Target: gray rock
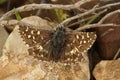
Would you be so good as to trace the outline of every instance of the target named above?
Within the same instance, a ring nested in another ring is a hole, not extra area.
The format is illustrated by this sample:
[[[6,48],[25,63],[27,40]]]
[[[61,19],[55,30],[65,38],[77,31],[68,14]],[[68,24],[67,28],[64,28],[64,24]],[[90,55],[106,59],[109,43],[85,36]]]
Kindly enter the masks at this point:
[[[66,66],[65,64],[61,62],[56,62],[58,63],[51,61],[40,61],[36,59],[29,55],[28,50],[29,46],[25,45],[25,43],[22,39],[19,33],[18,32],[19,25],[18,24],[10,35],[6,42],[3,50],[3,54],[0,59],[0,80],[33,80],[89,80],[90,78],[89,67],[89,63],[88,58],[86,53],[84,54],[82,54],[81,62],[80,62]]]
[[[2,51],[2,47],[3,48],[5,42],[9,35],[4,28],[5,27],[0,26],[0,55]]]
[[[116,60],[106,60],[102,61],[96,65],[95,70],[94,68],[93,74],[96,79],[97,80],[120,80],[120,58]]]

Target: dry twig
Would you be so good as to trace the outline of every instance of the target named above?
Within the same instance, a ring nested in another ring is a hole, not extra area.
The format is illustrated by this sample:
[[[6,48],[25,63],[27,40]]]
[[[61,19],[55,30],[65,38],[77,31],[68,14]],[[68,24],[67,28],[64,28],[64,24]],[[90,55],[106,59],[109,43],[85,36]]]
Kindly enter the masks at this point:
[[[114,60],[117,58],[120,53],[120,48],[119,48],[113,59]]]
[[[86,3],[86,2],[90,2],[92,0],[81,0],[79,1],[74,4],[67,5],[53,4],[33,4],[25,5],[21,7],[16,8],[17,11],[20,12],[29,11],[39,9],[39,10],[42,9],[57,9],[70,10],[80,8],[80,6]],[[5,14],[0,18],[0,22],[6,18],[7,17],[9,17],[13,15],[14,14],[14,10],[12,10],[10,11]]]
[[[112,31],[116,30],[112,28],[111,28],[107,30],[103,33],[102,33],[100,37],[103,37]]]
[[[99,27],[120,27],[120,25],[109,23],[111,24],[100,24],[96,23],[98,24],[92,24],[86,25],[75,30],[77,31],[81,31],[87,29]]]
[[[57,5],[49,4],[32,4],[21,6],[23,7],[16,8],[17,11],[21,12],[33,10],[38,9],[57,9],[55,8],[59,9],[68,10],[75,9],[79,8],[79,7],[87,2],[90,2],[92,0],[84,0],[86,1],[82,0],[75,3],[76,4],[66,5],[59,5],[55,4]],[[120,5],[120,2],[116,2],[118,3],[114,3],[103,6],[98,8],[94,8],[88,11],[81,14],[79,14],[75,16],[69,18],[63,21],[61,24],[66,24],[72,21],[73,20],[77,19],[89,14],[93,13],[97,11],[99,11],[103,9],[110,8],[110,7]],[[5,14],[0,18],[0,22],[5,19],[5,18],[10,16],[14,14],[14,10],[12,10],[10,11]]]
[[[120,25],[109,23],[111,24],[100,24],[96,23],[98,24],[93,24],[85,25],[75,30],[77,31],[81,31],[87,29],[99,27],[119,27]],[[14,20],[11,20],[7,21],[3,21],[0,23],[4,26],[5,25],[9,25],[9,26],[18,24],[22,25],[20,24],[25,25],[31,25],[26,23],[25,23],[21,21]],[[34,25],[33,24],[33,26],[34,26]]]
[[[80,18],[84,16],[95,12],[98,11],[109,8],[113,6],[115,6],[120,5],[120,2],[116,3],[114,3],[103,6],[99,8],[94,8],[88,11],[81,14],[76,15],[65,20],[60,24],[66,24],[72,21],[73,20]]]
[[[120,13],[120,9],[117,10],[112,12],[104,16],[99,22],[99,24],[103,23],[107,18],[114,15],[115,14],[119,14]]]
[[[5,20],[3,21],[1,21],[1,23],[2,27],[6,26],[10,26],[21,25],[29,26],[32,25],[25,22],[16,20],[8,20],[10,21]],[[34,26],[33,24],[32,26]]]
[[[76,4],[66,5],[59,5],[45,4],[34,4],[26,5],[15,9],[20,12],[33,10],[38,9],[55,9],[55,8],[67,10],[75,9],[79,7],[83,4],[92,0],[85,0],[87,1],[82,0],[75,3]],[[100,11],[114,6],[120,5],[120,2],[116,2],[118,3],[114,3],[103,6],[98,8],[94,8],[85,12],[74,16],[67,19],[62,22],[61,23],[61,24],[65,25],[73,20],[80,18],[87,15],[95,13],[96,11]],[[82,27],[81,26],[78,30],[77,28],[78,31],[85,29],[94,28],[98,26],[115,26],[113,27],[118,26],[120,25],[110,24],[92,24],[90,25],[86,25]],[[12,10],[3,15],[0,19],[0,24],[1,22],[1,21],[5,19],[5,18],[10,16],[13,15],[14,11]]]
[[[73,25],[79,24],[86,21],[90,20],[93,16],[89,16],[91,17],[84,18],[81,20],[73,23],[67,26],[68,27],[75,26]],[[107,11],[107,9],[101,11],[97,14],[100,15]]]

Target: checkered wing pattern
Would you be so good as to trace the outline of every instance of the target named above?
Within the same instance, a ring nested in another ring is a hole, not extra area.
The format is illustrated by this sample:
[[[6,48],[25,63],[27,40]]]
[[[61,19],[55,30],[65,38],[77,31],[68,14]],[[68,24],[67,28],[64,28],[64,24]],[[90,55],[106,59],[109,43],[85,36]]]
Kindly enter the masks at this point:
[[[62,61],[66,63],[73,63],[80,62],[82,58],[83,59],[84,59],[83,56],[84,54],[85,56],[85,54],[91,47],[95,41],[96,37],[95,33],[93,32],[75,32],[73,31],[68,33],[68,37],[66,42],[66,46],[64,48],[63,54],[65,54],[61,57],[63,58]]]
[[[54,33],[53,32],[48,30],[44,30],[36,29],[30,26],[20,26],[19,28],[19,32],[21,36],[21,37],[26,44],[27,47],[29,47],[28,51],[30,55],[31,55],[40,60],[44,60],[48,61],[48,59],[49,61],[48,56],[50,56],[48,53],[50,47],[50,43],[51,39],[50,34]]]
[[[26,45],[30,47],[29,48],[28,50],[30,55],[31,55],[40,60],[44,61],[48,61],[53,60],[53,59],[50,53],[52,49],[51,50],[52,46],[51,48],[52,44],[51,43],[52,38],[51,35],[54,34],[54,31],[50,30],[49,32],[49,30],[37,29],[27,26],[20,26],[19,28],[19,32],[21,36],[21,37],[26,44]],[[79,32],[71,31],[67,31],[65,32],[66,36],[66,39],[65,44],[62,48],[61,50],[62,50],[60,54],[61,54],[60,59],[58,61],[65,63],[71,63],[80,62],[83,57],[82,53],[83,54],[86,53],[91,47],[95,41],[96,37],[95,33],[93,32]]]

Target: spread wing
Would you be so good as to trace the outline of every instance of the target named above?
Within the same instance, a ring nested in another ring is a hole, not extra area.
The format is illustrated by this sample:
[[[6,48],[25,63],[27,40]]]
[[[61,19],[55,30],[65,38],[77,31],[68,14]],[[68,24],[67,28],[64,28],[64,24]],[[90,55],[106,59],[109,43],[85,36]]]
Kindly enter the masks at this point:
[[[51,35],[54,32],[50,30],[37,29],[27,26],[20,26],[19,28],[19,32],[21,36],[21,37],[26,44],[27,46],[28,44],[29,48],[28,50],[30,55],[31,55],[40,60],[48,61],[53,60],[51,56],[50,57],[50,53],[52,49],[51,45],[53,45],[49,42],[52,40]],[[79,32],[69,31],[71,32],[66,32],[66,36],[67,34],[65,45],[62,50],[61,53],[62,54],[59,61],[65,63],[74,63],[79,62],[83,59],[85,59],[85,54],[88,50],[88,48],[89,50],[95,41],[96,37],[96,36],[94,32]]]
[[[91,47],[95,41],[96,37],[95,33],[93,32],[76,32],[72,31],[74,32],[70,32],[66,35],[69,35],[66,37],[68,37],[66,42],[66,46],[65,44],[64,48],[62,52],[63,56],[61,58],[61,62],[68,63],[73,63],[80,62],[80,61],[85,59],[86,54],[85,54]]]
[[[49,54],[50,56],[49,52],[50,48],[50,44],[51,36],[50,35],[54,32],[50,30],[38,29],[36,29],[32,27],[28,26],[20,26],[19,28],[19,32],[21,36],[21,37],[26,44],[28,47],[29,45],[28,53],[29,51],[29,54],[40,60],[47,60],[48,61],[50,59]]]

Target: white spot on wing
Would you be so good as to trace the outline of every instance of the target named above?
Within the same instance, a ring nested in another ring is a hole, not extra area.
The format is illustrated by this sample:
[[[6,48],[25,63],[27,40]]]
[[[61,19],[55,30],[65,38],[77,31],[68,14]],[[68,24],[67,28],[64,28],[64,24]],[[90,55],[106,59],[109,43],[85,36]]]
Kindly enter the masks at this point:
[[[29,47],[28,43],[27,45],[26,43],[26,47]]]
[[[79,35],[76,35],[76,38],[79,39]]]
[[[70,53],[73,54],[74,54],[74,50],[71,50]]]
[[[90,37],[88,32],[87,34],[87,38],[89,38]]]
[[[70,58],[67,58],[67,61],[70,61]]]
[[[89,39],[92,40],[92,38]]]
[[[21,33],[24,34],[24,31]]]
[[[84,39],[84,35],[82,35],[82,39]]]
[[[40,31],[37,31],[37,35],[40,35]]]
[[[43,47],[41,46],[38,47],[40,48],[38,49],[43,50]]]
[[[31,34],[35,33],[33,32],[35,31],[31,30]]]
[[[27,32],[28,30],[28,26],[27,26],[25,31]]]
[[[71,55],[75,54],[73,53],[75,52],[71,52]]]
[[[75,50],[78,51],[79,51],[78,48],[75,47]]]
[[[33,40],[34,43],[38,43],[37,42]]]
[[[83,53],[86,53],[87,51],[88,50],[84,50]]]
[[[75,43],[75,40],[73,40],[73,43]]]
[[[64,63],[64,66],[68,65],[66,64],[68,63]]]
[[[77,56],[80,56],[80,54],[77,54]]]
[[[43,54],[39,55],[42,57],[43,57]]]
[[[78,60],[77,56],[74,61],[78,61]]]
[[[33,40],[35,40],[35,36],[32,36]]]
[[[85,39],[83,42],[84,43],[86,43]]]
[[[90,49],[92,45],[89,45],[89,47]]]
[[[80,44],[82,44],[82,41],[80,41]]]
[[[31,35],[28,35],[28,38],[31,38]]]

